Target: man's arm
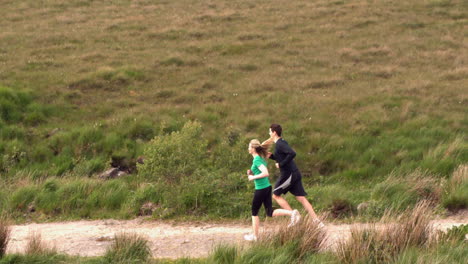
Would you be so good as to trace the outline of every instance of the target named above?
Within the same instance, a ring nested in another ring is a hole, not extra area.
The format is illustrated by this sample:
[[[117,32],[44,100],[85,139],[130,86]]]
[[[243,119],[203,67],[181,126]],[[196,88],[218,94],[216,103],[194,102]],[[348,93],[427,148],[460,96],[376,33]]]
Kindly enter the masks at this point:
[[[270,153],[269,151],[269,159],[276,160],[276,158],[273,153]]]
[[[280,150],[281,152],[286,154],[285,159],[283,160],[279,163],[279,167],[283,167],[293,160],[296,155],[296,152],[286,143],[280,145]]]

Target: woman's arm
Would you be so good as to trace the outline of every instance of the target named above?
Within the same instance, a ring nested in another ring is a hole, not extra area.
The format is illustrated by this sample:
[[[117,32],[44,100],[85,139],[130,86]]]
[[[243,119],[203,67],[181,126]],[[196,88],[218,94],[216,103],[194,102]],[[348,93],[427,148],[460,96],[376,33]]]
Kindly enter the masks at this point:
[[[249,178],[250,181],[257,179],[264,178],[269,176],[269,173],[267,167],[262,164],[258,167],[261,172],[260,174],[256,175],[250,175]]]

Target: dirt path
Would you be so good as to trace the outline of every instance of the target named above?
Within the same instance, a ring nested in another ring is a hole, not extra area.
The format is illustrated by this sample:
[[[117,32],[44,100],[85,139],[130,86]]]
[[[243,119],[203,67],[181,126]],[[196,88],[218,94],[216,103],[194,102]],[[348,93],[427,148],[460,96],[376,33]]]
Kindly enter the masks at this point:
[[[9,253],[22,252],[31,233],[41,233],[42,240],[55,247],[60,252],[70,255],[93,256],[99,256],[104,254],[107,247],[111,244],[114,234],[121,232],[132,232],[140,234],[149,239],[154,258],[206,257],[215,245],[221,243],[244,244],[243,235],[251,230],[249,225],[235,224],[188,223],[176,224],[159,221],[149,221],[140,219],[126,221],[108,220],[61,222],[38,224],[29,224],[12,226],[12,236],[7,251]],[[348,237],[350,228],[359,224],[348,225],[344,224],[338,225],[328,224],[326,228],[329,237],[327,247],[332,249],[338,240]],[[468,224],[468,220],[466,216],[436,220],[432,221],[433,227],[440,230],[445,230],[453,226]],[[273,228],[272,223],[265,228]]]

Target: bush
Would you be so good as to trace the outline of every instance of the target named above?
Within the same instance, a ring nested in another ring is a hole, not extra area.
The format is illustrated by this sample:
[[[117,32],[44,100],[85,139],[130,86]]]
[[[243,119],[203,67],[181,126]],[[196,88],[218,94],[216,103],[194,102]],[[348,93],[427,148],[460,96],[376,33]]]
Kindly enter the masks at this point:
[[[232,171],[241,171],[241,168],[246,168],[250,166],[252,157],[247,152],[248,141],[243,138],[236,138],[239,137],[231,134],[233,133],[229,133],[226,138],[216,146],[214,148],[211,154],[211,159],[213,160],[216,167],[226,169]]]
[[[136,234],[128,234],[122,233],[116,235],[113,242],[109,248],[108,248],[104,257],[107,263],[143,263],[148,261],[151,256],[151,251],[148,245],[148,241]]]
[[[196,122],[187,122],[180,131],[165,135],[158,136],[149,142],[144,152],[145,161],[144,164],[138,164],[138,170],[141,176],[156,182],[160,182],[177,183],[184,176],[190,175],[198,168],[204,167],[207,163],[207,152],[206,154],[207,145],[206,141],[202,138],[202,132],[201,125]]]
[[[144,120],[135,120],[131,126],[129,131],[128,133],[130,137],[131,138],[135,140],[138,139],[146,140],[144,141],[150,140],[155,136],[156,132],[155,126],[152,122]]]

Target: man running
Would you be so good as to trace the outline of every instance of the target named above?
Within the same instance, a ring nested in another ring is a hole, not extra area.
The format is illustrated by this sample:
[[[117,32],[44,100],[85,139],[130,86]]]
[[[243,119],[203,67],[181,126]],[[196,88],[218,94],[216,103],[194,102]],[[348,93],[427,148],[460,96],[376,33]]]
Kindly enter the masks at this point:
[[[307,193],[305,191],[302,184],[302,177],[293,159],[295,158],[296,154],[295,152],[281,136],[282,134],[282,127],[278,124],[271,124],[269,131],[270,138],[276,143],[274,154],[270,154],[269,158],[276,161],[276,167],[280,169],[280,177],[276,182],[272,197],[283,209],[292,210],[292,209],[288,203],[281,195],[285,194],[289,192],[295,196],[298,201],[302,204],[314,222],[318,222],[318,227],[324,227],[324,225],[317,216],[312,206],[306,198]],[[295,222],[299,221],[297,218]],[[298,218],[301,216],[297,215]]]

